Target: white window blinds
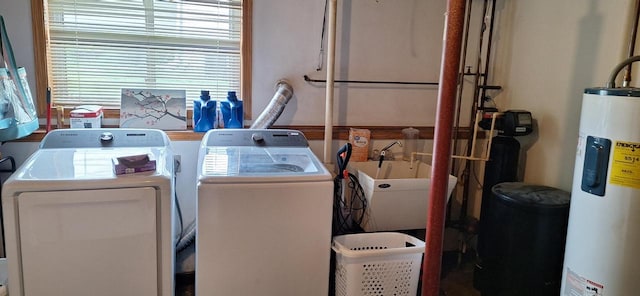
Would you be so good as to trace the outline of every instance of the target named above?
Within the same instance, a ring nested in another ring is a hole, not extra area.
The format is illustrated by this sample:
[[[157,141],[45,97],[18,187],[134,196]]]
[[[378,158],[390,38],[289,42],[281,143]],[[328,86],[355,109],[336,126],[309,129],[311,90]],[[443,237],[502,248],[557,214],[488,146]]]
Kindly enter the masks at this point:
[[[198,98],[201,90],[210,90],[213,99],[226,98],[226,92],[231,90],[238,91],[240,86],[240,72],[241,0],[46,0],[47,4],[45,13],[49,33],[48,54],[53,103],[57,105],[95,104],[111,107],[120,107],[121,88],[164,89],[187,89],[187,98]]]

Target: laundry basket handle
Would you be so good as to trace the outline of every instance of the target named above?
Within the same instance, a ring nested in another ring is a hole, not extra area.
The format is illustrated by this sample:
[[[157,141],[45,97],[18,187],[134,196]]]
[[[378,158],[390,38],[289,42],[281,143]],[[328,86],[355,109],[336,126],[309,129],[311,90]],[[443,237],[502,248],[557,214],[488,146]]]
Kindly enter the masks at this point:
[[[411,237],[406,239],[405,243],[408,243],[414,246],[396,248],[380,249],[358,250],[352,250],[348,248],[336,241],[332,241],[332,249],[338,254],[354,258],[361,257],[375,256],[382,255],[392,255],[407,254],[424,253],[425,247],[425,243],[418,239]]]

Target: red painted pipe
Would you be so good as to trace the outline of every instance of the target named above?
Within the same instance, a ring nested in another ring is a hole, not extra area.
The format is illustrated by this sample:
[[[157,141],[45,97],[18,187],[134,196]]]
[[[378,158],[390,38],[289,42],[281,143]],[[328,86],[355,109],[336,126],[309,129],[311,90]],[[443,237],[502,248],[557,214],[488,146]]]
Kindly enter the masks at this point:
[[[442,251],[449,168],[451,156],[451,148],[454,113],[456,105],[455,99],[457,90],[457,84],[460,61],[461,45],[464,21],[465,0],[448,0],[444,34],[444,39],[439,88],[434,141],[434,147],[427,222],[426,229],[425,255],[423,261],[422,296],[439,296]]]

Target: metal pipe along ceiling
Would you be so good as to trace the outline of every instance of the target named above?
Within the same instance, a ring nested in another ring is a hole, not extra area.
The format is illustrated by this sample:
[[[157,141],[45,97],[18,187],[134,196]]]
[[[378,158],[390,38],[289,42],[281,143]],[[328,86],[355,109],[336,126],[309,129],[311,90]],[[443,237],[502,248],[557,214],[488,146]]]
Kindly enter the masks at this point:
[[[428,215],[426,227],[425,254],[423,261],[422,296],[439,296],[441,260],[443,240],[448,177],[450,163],[453,125],[460,59],[462,38],[464,22],[465,0],[448,0],[444,32],[444,40],[442,56],[434,141],[434,153],[432,163],[432,174],[429,195]]]

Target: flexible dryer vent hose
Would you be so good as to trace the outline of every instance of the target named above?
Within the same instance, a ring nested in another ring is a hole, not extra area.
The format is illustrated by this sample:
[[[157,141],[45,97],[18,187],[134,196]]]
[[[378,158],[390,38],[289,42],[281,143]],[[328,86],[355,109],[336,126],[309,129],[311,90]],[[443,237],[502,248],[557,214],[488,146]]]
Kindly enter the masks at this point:
[[[252,129],[266,129],[271,127],[283,112],[286,105],[292,97],[293,93],[293,89],[289,83],[281,79],[276,85],[276,92],[268,105],[265,109],[253,123],[250,127]]]
[[[193,222],[188,225],[185,229],[185,233],[181,238],[180,237],[176,246],[176,253],[179,253],[195,242],[196,236],[196,224],[194,219]]]

